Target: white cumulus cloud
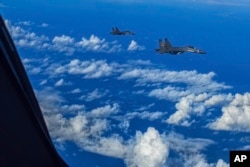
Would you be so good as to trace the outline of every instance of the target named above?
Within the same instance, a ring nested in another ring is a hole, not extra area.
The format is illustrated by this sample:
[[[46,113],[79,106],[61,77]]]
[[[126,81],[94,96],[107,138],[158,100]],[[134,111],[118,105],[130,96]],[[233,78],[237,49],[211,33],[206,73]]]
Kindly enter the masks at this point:
[[[109,42],[104,38],[102,39],[97,36],[93,34],[89,37],[89,39],[85,37],[82,37],[82,39],[78,41],[73,37],[63,34],[54,36],[51,41],[48,36],[44,35],[39,35],[35,32],[30,31],[29,29],[23,28],[23,26],[27,26],[32,27],[30,26],[34,24],[30,21],[24,21],[12,24],[10,20],[5,20],[5,22],[10,32],[10,33],[14,39],[15,44],[19,47],[27,47],[36,49],[41,50],[48,50],[57,52],[62,53],[66,55],[73,55],[76,51],[79,52],[87,51],[102,52],[106,52],[108,53],[113,52],[117,52],[121,51],[122,47],[117,41],[113,41]],[[39,27],[46,27],[49,25],[45,23],[44,23]]]
[[[127,50],[132,51],[139,50],[143,50],[146,48],[143,46],[138,45],[136,41],[132,40],[127,49]]]
[[[106,117],[112,114],[115,114],[119,112],[119,105],[116,103],[115,102],[112,106],[110,105],[105,105],[107,106],[97,108],[92,110],[89,114],[89,116],[96,117]]]
[[[77,46],[87,50],[87,51],[104,52],[116,52],[121,50],[121,45],[120,45],[115,42],[107,42],[104,38],[102,39],[92,34],[89,39],[82,37],[81,41],[77,42],[76,45]]]
[[[222,109],[222,116],[217,119],[209,125],[210,128],[218,130],[227,130],[238,131],[249,132],[250,130],[250,93],[249,93],[242,94],[237,94],[235,95],[233,100],[229,104],[228,106],[224,106]]]
[[[85,79],[86,78],[98,78],[107,76],[111,75],[113,70],[114,70],[112,65],[108,64],[105,60],[91,60],[81,61],[78,59],[72,59],[68,64],[62,65],[58,64],[54,65],[51,65],[46,71],[52,76],[58,75],[61,74],[66,74],[64,73],[75,75],[83,75]]]
[[[159,133],[155,128],[149,127],[145,133],[143,135],[141,132],[137,132],[136,134],[134,147],[133,145],[131,152],[129,152],[129,155],[127,159],[126,158],[126,163],[128,167],[162,167],[165,163],[169,153],[169,149],[167,144],[165,143],[163,139]]]

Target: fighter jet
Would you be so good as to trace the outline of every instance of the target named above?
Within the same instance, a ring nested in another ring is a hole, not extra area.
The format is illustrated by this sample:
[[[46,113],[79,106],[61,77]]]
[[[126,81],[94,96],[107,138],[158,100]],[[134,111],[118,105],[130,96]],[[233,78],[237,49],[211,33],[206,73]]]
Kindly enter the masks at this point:
[[[159,48],[157,49],[155,49],[155,51],[161,54],[168,53],[174,55],[183,54],[181,53],[188,52],[202,54],[206,54],[206,52],[202,50],[196,48],[192,46],[177,47],[173,47],[170,42],[169,42],[167,38],[165,38],[165,42],[163,42],[160,38],[159,41]]]
[[[110,34],[115,35],[134,35],[136,34],[130,31],[120,31],[117,27],[113,28],[115,27],[112,27],[112,32],[110,32]]]

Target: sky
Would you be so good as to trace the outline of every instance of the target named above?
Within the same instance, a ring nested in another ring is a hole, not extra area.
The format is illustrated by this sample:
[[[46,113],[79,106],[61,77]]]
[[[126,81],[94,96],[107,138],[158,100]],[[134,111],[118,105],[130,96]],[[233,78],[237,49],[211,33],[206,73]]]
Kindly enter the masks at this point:
[[[224,167],[229,166],[229,150],[250,150],[250,99],[249,84],[250,58],[248,50],[249,46],[250,26],[250,3],[245,0],[236,1],[232,0],[196,0],[160,1],[146,0],[124,1],[102,0],[86,1],[82,0],[68,1],[49,0],[37,1],[25,0],[21,2],[16,0],[0,1],[0,12],[4,19],[24,65],[40,105],[53,142],[59,154],[71,167],[108,167],[112,166],[143,167],[169,167],[173,166],[196,167]],[[177,46],[191,45],[206,51],[205,55],[186,53],[176,56],[168,54],[156,54],[155,49],[159,47],[158,40],[168,38],[172,45]],[[118,27],[122,30],[129,30],[136,33],[132,36],[114,36],[110,34],[112,27]]]

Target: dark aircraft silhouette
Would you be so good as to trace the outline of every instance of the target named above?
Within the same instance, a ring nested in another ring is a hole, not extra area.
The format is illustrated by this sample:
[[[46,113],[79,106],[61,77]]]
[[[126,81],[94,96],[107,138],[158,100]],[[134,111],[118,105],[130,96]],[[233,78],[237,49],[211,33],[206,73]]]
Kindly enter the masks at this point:
[[[161,54],[168,53],[174,55],[181,54],[185,52],[188,52],[202,54],[206,54],[206,52],[202,50],[196,48],[192,46],[177,47],[173,47],[170,42],[169,42],[167,38],[165,38],[165,42],[163,42],[160,38],[159,41],[159,48],[157,49],[155,49],[155,51]]]
[[[42,112],[30,81],[17,50],[8,30],[4,19],[0,16],[0,82],[1,80],[0,89],[0,139],[0,166],[9,167],[68,167],[65,161],[61,158],[56,149],[51,138],[43,116]]]
[[[117,27],[113,28],[115,27],[112,27],[112,32],[110,32],[110,34],[115,35],[134,35],[136,34],[130,31],[120,31]]]

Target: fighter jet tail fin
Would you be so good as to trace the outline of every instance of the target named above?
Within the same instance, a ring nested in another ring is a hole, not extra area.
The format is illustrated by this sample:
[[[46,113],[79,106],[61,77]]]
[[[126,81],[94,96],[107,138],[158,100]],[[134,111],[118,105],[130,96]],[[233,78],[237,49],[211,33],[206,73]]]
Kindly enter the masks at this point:
[[[166,50],[165,47],[165,46],[164,42],[160,39],[159,40],[159,51],[162,52]]]
[[[165,46],[163,41],[160,39],[159,40],[160,51],[162,48],[163,50]]]
[[[119,32],[121,31],[117,28],[119,27],[115,27],[115,31],[118,32]]]
[[[172,46],[170,42],[169,42],[167,38],[165,38],[165,45],[166,49],[172,48]]]

